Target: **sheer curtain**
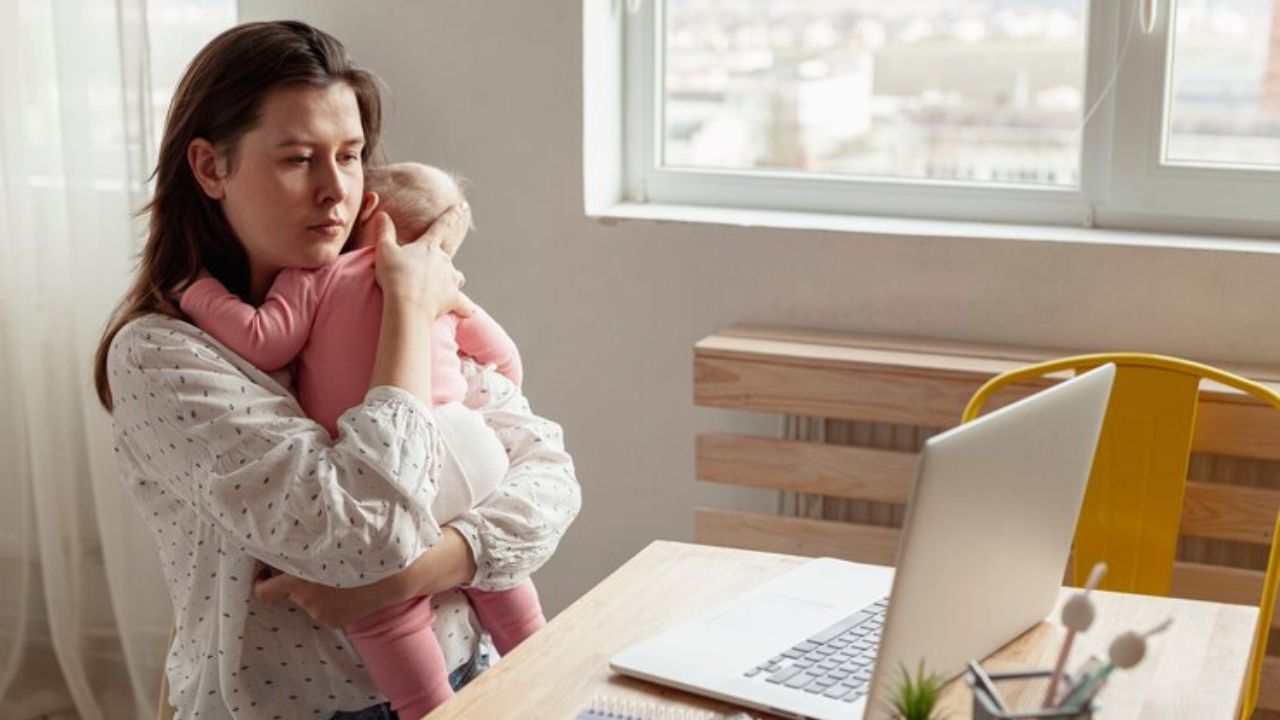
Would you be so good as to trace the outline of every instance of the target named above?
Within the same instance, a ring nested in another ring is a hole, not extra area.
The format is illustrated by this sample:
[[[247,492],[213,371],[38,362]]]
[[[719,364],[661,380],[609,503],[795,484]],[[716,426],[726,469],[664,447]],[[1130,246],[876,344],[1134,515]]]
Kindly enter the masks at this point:
[[[143,222],[132,215],[146,202],[158,131],[170,92],[185,63],[206,40],[234,22],[235,0],[20,0],[3,4],[0,25],[0,717],[153,718],[171,612],[152,541],[116,476],[107,417],[92,389],[92,357],[107,314],[124,291],[141,243]]]

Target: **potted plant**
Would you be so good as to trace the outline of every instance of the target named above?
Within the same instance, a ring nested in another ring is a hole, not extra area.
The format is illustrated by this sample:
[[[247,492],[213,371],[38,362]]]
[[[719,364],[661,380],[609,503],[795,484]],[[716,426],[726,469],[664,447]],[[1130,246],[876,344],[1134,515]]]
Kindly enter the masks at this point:
[[[920,661],[914,676],[908,672],[905,666],[899,665],[900,678],[889,699],[893,720],[940,720],[934,713],[944,683],[941,677],[933,673],[925,673],[923,661]]]

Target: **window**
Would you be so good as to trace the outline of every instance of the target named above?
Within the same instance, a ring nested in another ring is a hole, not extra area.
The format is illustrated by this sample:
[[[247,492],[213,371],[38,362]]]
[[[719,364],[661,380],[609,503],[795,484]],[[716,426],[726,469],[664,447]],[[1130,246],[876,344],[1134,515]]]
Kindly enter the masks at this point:
[[[1147,13],[1139,0],[631,0],[616,3],[624,44],[618,59],[623,80],[620,196],[633,202],[1219,233],[1270,234],[1280,225],[1280,0],[1155,0]]]
[[[1006,183],[1073,187],[1079,180],[1078,126],[1084,86],[1085,0],[1063,0],[1047,5],[1026,0],[991,8],[972,3],[969,12],[955,12],[955,3],[840,2],[836,3],[668,0],[663,25],[659,158],[665,167],[794,170],[825,174]]]

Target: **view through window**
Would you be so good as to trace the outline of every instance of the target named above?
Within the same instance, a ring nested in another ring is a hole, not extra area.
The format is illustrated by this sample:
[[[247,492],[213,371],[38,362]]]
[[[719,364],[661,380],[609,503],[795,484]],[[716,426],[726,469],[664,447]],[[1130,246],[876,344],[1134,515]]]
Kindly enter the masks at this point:
[[[1085,0],[666,0],[664,33],[662,163],[666,167],[791,170],[825,174],[1077,187],[1079,183],[1088,5]],[[1280,164],[1280,0],[1175,0],[1164,161],[1173,164],[1266,167]]]
[[[1172,163],[1263,167],[1280,165],[1280,13],[1276,13],[1280,0],[1177,0],[1171,79],[1171,105],[1166,124],[1167,141],[1165,160]]]
[[[662,163],[669,167],[790,170],[849,175],[1066,186],[1079,184],[1088,0],[740,0],[666,0]]]

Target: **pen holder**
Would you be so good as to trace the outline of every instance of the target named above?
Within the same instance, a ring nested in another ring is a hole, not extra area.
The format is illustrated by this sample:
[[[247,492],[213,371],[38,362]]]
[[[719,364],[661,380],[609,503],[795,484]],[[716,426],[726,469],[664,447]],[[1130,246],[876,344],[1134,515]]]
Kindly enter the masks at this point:
[[[1083,707],[1072,710],[1040,707],[1045,685],[1052,673],[1048,670],[1019,671],[978,675],[970,668],[965,675],[967,683],[973,691],[972,720],[1092,720],[1096,706],[1092,701]],[[1020,706],[1034,709],[1019,709],[1019,705],[1002,695],[997,685],[1009,685],[1016,682],[1028,683],[1035,680],[1035,692],[1023,693],[1027,700]],[[1069,686],[1073,680],[1064,673],[1063,680]]]

